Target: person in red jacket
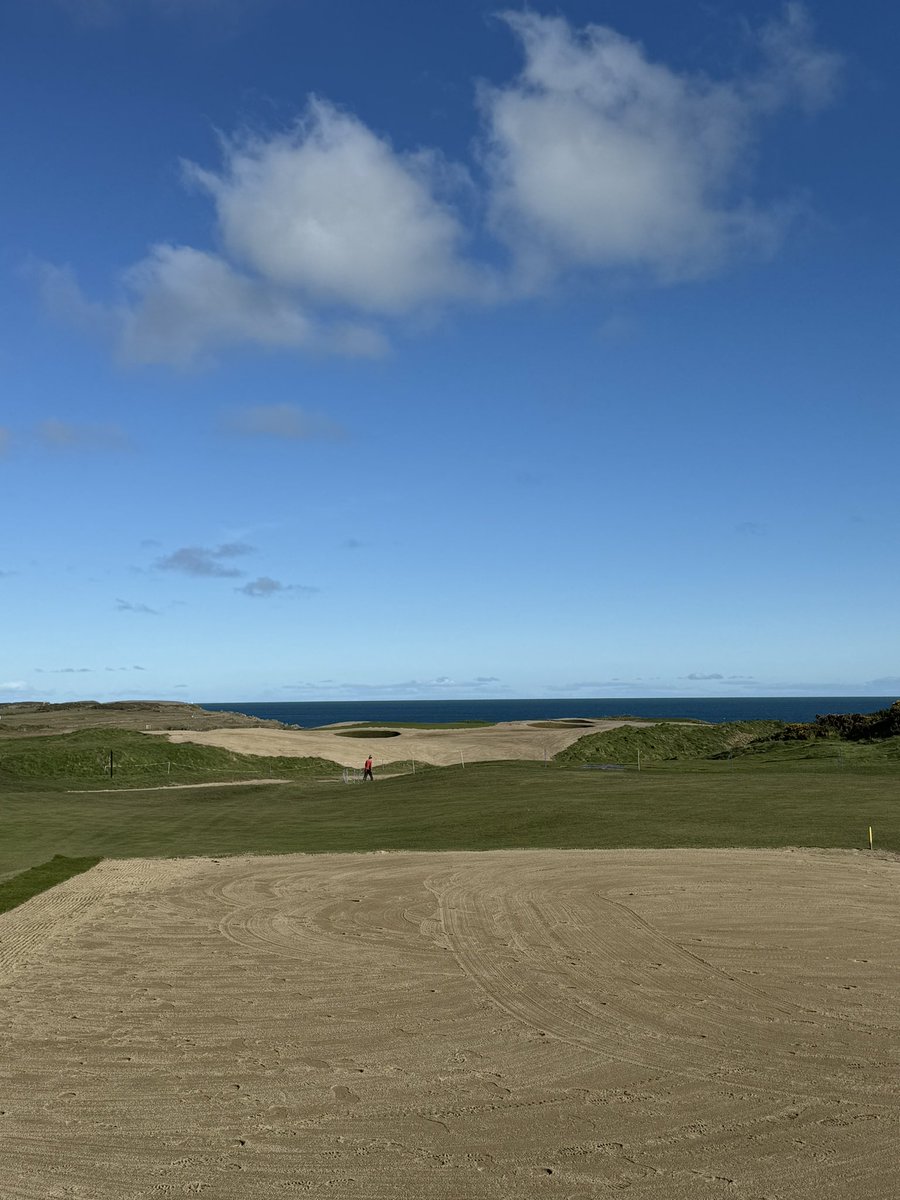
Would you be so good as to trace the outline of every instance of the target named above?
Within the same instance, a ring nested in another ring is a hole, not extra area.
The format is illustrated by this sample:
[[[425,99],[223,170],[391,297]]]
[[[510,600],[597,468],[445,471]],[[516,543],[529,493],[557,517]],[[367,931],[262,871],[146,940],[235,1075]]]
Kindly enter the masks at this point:
[[[363,781],[370,780],[374,781],[373,770],[372,772],[373,760],[370,754],[365,761]]]

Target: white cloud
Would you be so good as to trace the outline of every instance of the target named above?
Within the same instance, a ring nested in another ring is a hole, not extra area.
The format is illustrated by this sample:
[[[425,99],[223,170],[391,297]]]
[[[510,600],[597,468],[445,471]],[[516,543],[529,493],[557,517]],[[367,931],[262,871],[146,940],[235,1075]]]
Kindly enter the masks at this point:
[[[760,206],[751,196],[752,161],[763,122],[791,103],[811,113],[834,97],[841,58],[816,46],[805,6],[794,1],[749,40],[757,65],[720,81],[653,63],[641,45],[599,24],[576,29],[561,17],[544,17],[528,11],[503,15],[524,49],[524,68],[516,80],[479,91],[485,131],[480,151],[481,186],[434,150],[400,151],[353,115],[315,97],[289,130],[224,138],[219,169],[184,163],[185,178],[211,198],[215,213],[209,249],[160,242],[120,277],[120,296],[107,304],[87,299],[68,268],[38,268],[46,306],[73,323],[114,340],[126,362],[190,365],[235,345],[347,355],[378,355],[387,347],[382,327],[399,319],[420,321],[445,304],[496,302],[546,290],[568,272],[640,272],[646,279],[668,283],[703,276],[744,255],[766,256],[777,248],[796,206],[790,201]],[[486,234],[475,219],[485,212],[488,232],[510,257],[506,278],[468,252],[470,240]]]
[[[316,304],[335,304],[377,314],[400,314],[428,302],[473,294],[477,280],[460,256],[466,230],[452,207],[438,196],[460,181],[460,171],[449,168],[434,151],[400,155],[355,117],[314,98],[291,132],[270,137],[246,137],[225,145],[225,163],[221,175],[187,164],[187,175],[207,189],[215,201],[221,234],[228,253],[274,285],[298,290]]]
[[[753,102],[763,109],[775,110],[787,103],[796,102],[807,112],[817,111],[832,101],[838,88],[842,69],[842,57],[816,45],[813,37],[814,31],[808,11],[803,4],[793,0],[785,5],[783,19],[770,21],[761,31],[760,42],[765,64],[764,69],[757,78],[750,81],[747,88]]]
[[[303,309],[294,298],[266,281],[239,272],[218,255],[186,246],[159,244],[151,248],[147,256],[122,274],[120,299],[104,305],[86,298],[70,269],[44,264],[38,268],[39,287],[45,305],[51,313],[85,332],[111,340],[122,358],[132,364],[159,363],[182,367],[204,361],[223,348],[243,344],[355,356],[376,356],[384,353],[386,345],[380,332],[349,320],[323,322]]]
[[[560,268],[645,269],[667,282],[711,272],[737,253],[770,253],[784,230],[785,210],[757,208],[740,190],[758,118],[797,98],[807,109],[822,103],[831,95],[838,59],[815,48],[804,9],[790,4],[783,21],[769,25],[759,39],[764,64],[756,74],[723,82],[680,74],[650,61],[640,45],[598,24],[577,32],[562,18],[545,18],[532,13],[507,13],[504,18],[520,39],[526,56],[522,74],[511,86],[483,89],[482,104],[488,128],[484,159],[491,183],[491,221],[494,232],[512,248],[524,286],[537,287]]]
[[[374,355],[383,351],[383,341],[377,333],[352,323],[339,323],[326,327],[309,315],[291,297],[267,281],[242,274],[217,255],[187,247],[161,244],[154,247],[146,258],[126,272],[125,283],[131,296],[119,310],[121,321],[121,349],[126,360],[138,363],[161,362],[184,366],[223,346],[243,343],[355,355]]]

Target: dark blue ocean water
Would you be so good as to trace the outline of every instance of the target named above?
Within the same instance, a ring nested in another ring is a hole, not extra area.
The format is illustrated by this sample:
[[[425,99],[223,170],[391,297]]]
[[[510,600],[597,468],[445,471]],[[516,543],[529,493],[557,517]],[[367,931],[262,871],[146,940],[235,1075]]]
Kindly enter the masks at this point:
[[[573,717],[612,717],[625,715],[661,719],[689,718],[712,722],[765,719],[799,722],[813,721],[818,714],[872,712],[889,706],[895,697],[779,697],[769,698],[679,698],[439,700],[229,703],[209,703],[202,706],[210,710],[238,712],[308,728],[341,722],[412,722],[429,723],[474,720],[488,721],[533,720]]]

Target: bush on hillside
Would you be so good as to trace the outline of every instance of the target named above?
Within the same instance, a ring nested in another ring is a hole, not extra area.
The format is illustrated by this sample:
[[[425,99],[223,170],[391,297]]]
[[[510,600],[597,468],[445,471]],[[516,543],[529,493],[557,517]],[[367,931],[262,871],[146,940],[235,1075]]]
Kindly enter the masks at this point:
[[[849,741],[882,739],[900,735],[900,701],[896,701],[888,708],[865,714],[858,713],[817,715],[815,722],[803,724],[789,724],[773,734],[771,740],[808,740],[831,737]]]

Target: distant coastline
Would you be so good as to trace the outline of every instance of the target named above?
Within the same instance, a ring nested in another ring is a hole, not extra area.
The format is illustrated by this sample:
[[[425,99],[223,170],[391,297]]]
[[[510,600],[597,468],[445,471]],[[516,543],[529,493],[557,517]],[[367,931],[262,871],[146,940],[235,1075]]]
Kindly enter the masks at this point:
[[[690,697],[638,698],[403,700],[314,701],[198,703],[210,711],[239,713],[307,728],[350,721],[441,723],[475,720],[492,722],[570,718],[630,716],[658,720],[692,719],[711,722],[759,720],[778,720],[792,723],[813,721],[819,714],[869,712],[888,707],[897,696],[780,696],[776,697]]]

